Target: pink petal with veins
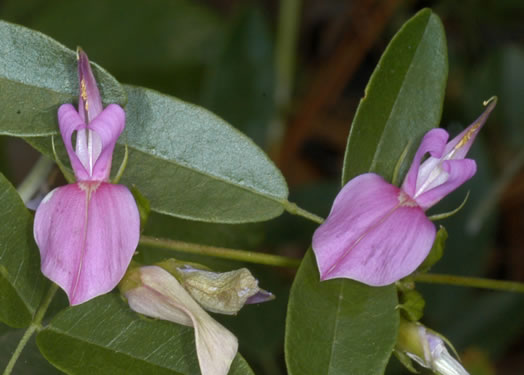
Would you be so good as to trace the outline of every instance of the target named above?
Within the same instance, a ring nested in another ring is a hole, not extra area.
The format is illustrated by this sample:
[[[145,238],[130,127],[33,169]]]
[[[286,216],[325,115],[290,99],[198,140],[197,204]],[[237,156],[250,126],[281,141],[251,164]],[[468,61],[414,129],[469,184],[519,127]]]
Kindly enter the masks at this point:
[[[319,268],[321,280],[343,277],[353,279],[372,286],[388,285],[412,273],[423,261],[431,249],[436,233],[434,226],[420,207],[398,188],[388,183],[381,177],[375,174],[369,173],[358,176],[347,183],[335,199],[331,213],[324,223],[318,228],[313,237],[313,248]]]
[[[80,182],[55,189],[46,196],[38,208],[35,216],[34,235],[41,254],[41,268],[44,275],[59,285],[67,294],[71,305],[76,305],[112,290],[122,278],[131,260],[139,240],[139,213],[133,197],[125,186],[96,182]]]

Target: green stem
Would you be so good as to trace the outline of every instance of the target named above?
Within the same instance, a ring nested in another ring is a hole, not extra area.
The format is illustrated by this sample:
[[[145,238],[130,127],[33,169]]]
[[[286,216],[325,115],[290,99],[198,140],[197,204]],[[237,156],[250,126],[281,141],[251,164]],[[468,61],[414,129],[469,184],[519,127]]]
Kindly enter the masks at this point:
[[[288,201],[285,201],[283,204],[285,210],[292,214],[296,215],[301,216],[316,223],[321,224],[325,221],[323,218],[307,211],[301,208],[295,204]]]
[[[285,267],[296,268],[300,265],[301,260],[294,258],[256,252],[203,245],[174,240],[157,238],[146,236],[141,236],[140,244],[153,247],[167,249],[192,254],[212,256],[220,258],[266,265]],[[414,281],[425,283],[441,284],[496,290],[503,291],[524,293],[524,283],[471,277],[425,273],[414,275]]]
[[[269,145],[275,144],[280,145],[284,132],[285,114],[290,101],[294,77],[299,18],[301,7],[301,0],[281,0],[278,15],[278,26],[276,35],[275,50],[275,83],[274,100],[277,114],[269,126],[268,133],[268,137]]]
[[[441,284],[469,287],[502,291],[524,293],[524,283],[497,280],[473,277],[468,277],[451,275],[441,274],[432,274],[427,273],[423,274],[419,274],[414,276],[415,281],[424,283]]]
[[[297,268],[302,260],[287,257],[243,250],[233,249],[203,245],[167,239],[163,239],[146,236],[141,236],[140,244],[154,247],[167,249],[192,254],[204,255],[233,260],[267,265],[283,267]]]
[[[47,310],[59,286],[53,283],[49,289],[41,304],[38,309],[30,325],[27,329],[17,346],[6,367],[2,375],[10,375],[16,363],[24,348],[35,331],[39,330],[41,328],[41,324]]]
[[[47,178],[52,169],[54,162],[46,157],[41,155],[40,157],[29,173],[22,182],[19,186],[17,190],[22,199],[24,203],[27,203],[34,195],[38,190],[43,183]]]

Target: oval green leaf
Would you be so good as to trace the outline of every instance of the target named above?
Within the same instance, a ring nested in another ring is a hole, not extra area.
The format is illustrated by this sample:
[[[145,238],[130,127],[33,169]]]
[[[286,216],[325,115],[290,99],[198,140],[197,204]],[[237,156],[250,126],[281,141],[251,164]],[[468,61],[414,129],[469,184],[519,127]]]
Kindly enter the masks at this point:
[[[200,373],[195,347],[193,329],[165,321],[144,318],[132,311],[117,294],[107,294],[82,305],[68,308],[56,316],[37,336],[37,344],[43,355],[57,368],[69,374],[76,375],[106,374],[111,375],[131,375],[152,374],[159,375],[196,374]],[[230,371],[230,375],[250,375],[254,374],[242,356],[237,354]]]
[[[38,32],[16,25],[0,21],[0,90],[0,134],[19,136],[38,136],[56,134],[58,129],[57,124],[57,110],[59,105],[78,101],[79,87],[76,68],[76,53],[68,49],[54,40]],[[93,64],[94,72],[100,88],[101,94],[106,104],[111,103],[125,104],[126,100],[125,92],[115,79],[97,65]]]
[[[126,132],[120,137],[119,144],[128,143],[130,157],[121,182],[128,184],[135,184],[151,204],[151,209],[157,212],[187,219],[211,222],[238,223],[267,220],[281,214],[288,194],[286,182],[280,172],[265,154],[249,138],[215,115],[201,107],[143,88],[126,86],[128,95]]]
[[[424,133],[439,124],[447,76],[447,53],[444,30],[438,17],[426,9],[419,12],[402,27],[388,46],[371,78],[352,125],[345,156],[342,185],[357,175],[368,172],[375,172],[390,180],[401,155],[410,144],[407,155],[399,174],[404,172]],[[289,373],[293,375],[304,374],[325,374],[380,375],[384,373],[386,365],[395,345],[399,321],[397,293],[394,285],[380,288],[371,287],[349,280],[331,280],[320,283],[317,267],[311,249],[301,265],[291,291],[286,329],[286,357]]]
[[[448,70],[445,32],[439,17],[428,9],[424,9],[406,22],[390,43],[380,60],[367,85],[364,98],[361,100],[352,124],[345,155],[342,182],[343,184],[360,174],[373,171],[391,182],[395,167],[404,149],[410,144],[410,149],[404,161],[400,176],[405,172],[418,146],[419,141],[426,132],[432,128],[439,126],[442,110]]]
[[[299,269],[292,288],[288,306],[285,347],[286,362],[290,375],[316,375],[320,374],[331,375],[341,374],[364,375],[383,374],[392,350],[391,338],[396,337],[398,328],[398,319],[396,290],[394,285],[380,288],[372,288],[351,280],[339,279],[320,282],[314,255],[311,248],[307,253]]]
[[[0,173],[0,320],[10,326],[15,327],[24,327],[29,325],[46,288],[47,283],[40,271],[40,262],[38,250],[33,238],[33,217],[27,209],[14,188],[4,176]]]

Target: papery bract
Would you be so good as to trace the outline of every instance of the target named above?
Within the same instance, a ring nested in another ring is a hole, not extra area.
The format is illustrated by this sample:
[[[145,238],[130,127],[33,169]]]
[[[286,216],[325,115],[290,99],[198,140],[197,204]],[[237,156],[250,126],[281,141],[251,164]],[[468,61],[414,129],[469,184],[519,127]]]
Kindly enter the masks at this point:
[[[58,188],[49,193],[40,204],[35,214],[34,235],[41,254],[41,265],[44,275],[59,285],[67,294],[71,305],[79,304],[112,290],[123,277],[138,244],[140,220],[137,207],[132,195],[126,187],[109,183],[112,155],[117,140],[125,126],[125,113],[120,106],[113,104],[104,109],[86,54],[79,50],[79,66],[80,97],[78,113],[71,104],[63,104],[58,111],[59,128],[78,183]],[[76,131],[76,145],[71,145]]]
[[[135,311],[150,317],[171,321],[178,324],[194,327],[196,348],[200,367],[202,375],[226,375],[237,352],[238,342],[235,336],[206,313],[202,308],[170,273],[158,266],[146,266],[138,268],[131,268],[120,285],[121,291],[128,301],[130,307]]]
[[[250,271],[246,268],[220,273],[207,271],[189,267],[180,267],[177,270],[184,287],[199,304],[205,309],[212,312],[230,315],[235,315],[246,304],[252,304],[266,302],[275,299],[273,294],[258,287],[258,280],[254,278]]]
[[[320,272],[321,280],[343,277],[352,279],[374,286],[388,285],[412,273],[422,262],[428,254],[435,238],[436,231],[434,226],[425,214],[425,210],[431,207],[474,175],[476,171],[476,161],[464,158],[479,131],[496,104],[494,99],[481,116],[471,125],[447,144],[448,134],[444,129],[434,129],[426,133],[419,147],[401,188],[392,185],[376,174],[368,173],[358,176],[347,183],[337,195],[328,218],[314,233],[312,245]],[[431,155],[422,163],[423,158],[427,153]]]

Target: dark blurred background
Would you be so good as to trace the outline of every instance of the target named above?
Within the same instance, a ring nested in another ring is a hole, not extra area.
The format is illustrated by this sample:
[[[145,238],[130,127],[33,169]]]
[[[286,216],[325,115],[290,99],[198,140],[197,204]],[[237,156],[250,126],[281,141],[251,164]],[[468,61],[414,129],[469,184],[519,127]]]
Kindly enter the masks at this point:
[[[458,207],[468,189],[471,193],[467,205],[459,214],[440,223],[450,232],[444,256],[433,272],[524,281],[524,2],[520,0],[494,1],[307,0],[257,1],[231,0],[114,0],[66,1],[32,0],[4,0],[0,2],[0,18],[41,31],[72,49],[79,45],[97,62],[123,83],[145,86],[209,108],[254,139],[282,170],[291,189],[291,200],[319,215],[326,215],[339,188],[343,154],[351,121],[366,84],[388,42],[401,25],[423,7],[431,7],[443,20],[448,40],[449,74],[442,126],[455,134],[474,120],[483,111],[482,101],[497,94],[500,102],[471,153],[478,163],[478,173],[469,183],[433,209],[438,213]],[[472,375],[524,374],[524,295],[421,284],[417,286],[427,300],[423,323],[447,336],[455,345]],[[300,218],[285,215],[268,223],[234,226],[193,223],[152,214],[147,233],[226,246],[300,257],[308,247],[315,226]],[[249,306],[236,317],[222,319],[240,338],[240,350],[258,374],[284,375],[283,342],[287,297],[293,277],[292,270],[251,267],[263,287],[276,293],[277,301],[261,306]],[[0,168],[16,186],[39,156],[22,141],[0,137]],[[387,374],[405,374],[393,359]],[[158,259],[163,253],[143,254],[144,262]],[[228,263],[212,262],[215,267],[231,268]]]

